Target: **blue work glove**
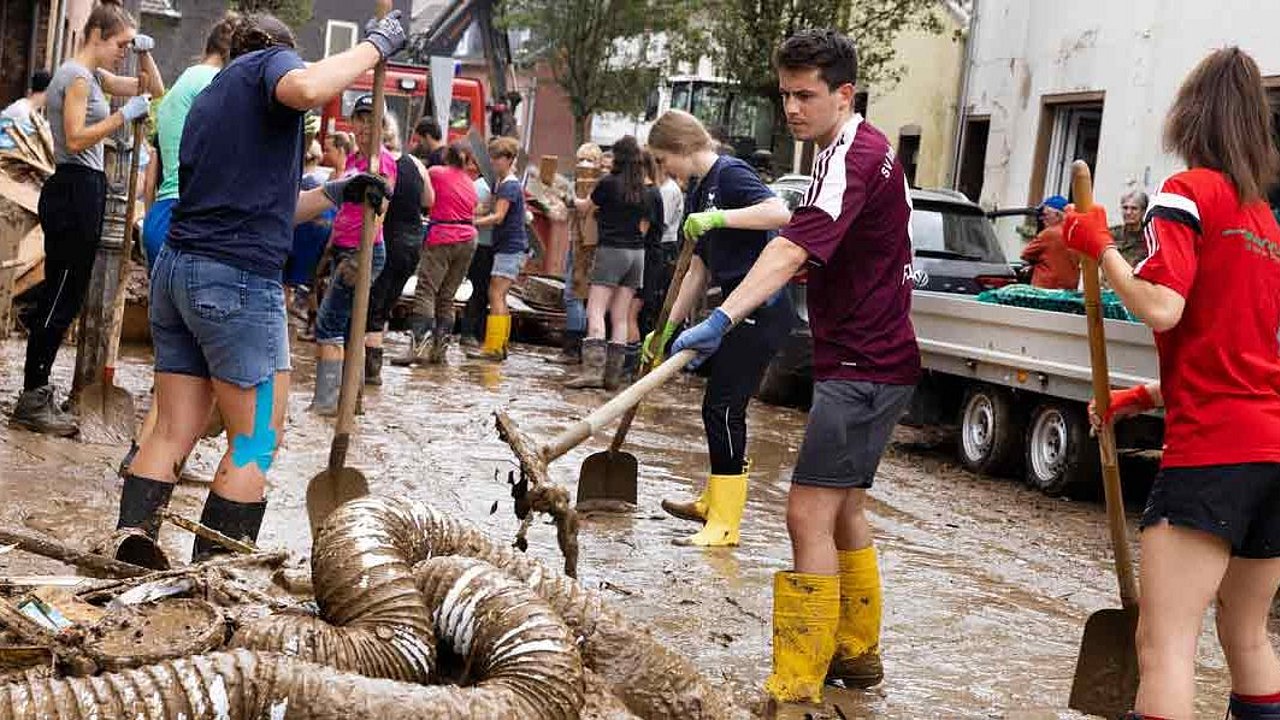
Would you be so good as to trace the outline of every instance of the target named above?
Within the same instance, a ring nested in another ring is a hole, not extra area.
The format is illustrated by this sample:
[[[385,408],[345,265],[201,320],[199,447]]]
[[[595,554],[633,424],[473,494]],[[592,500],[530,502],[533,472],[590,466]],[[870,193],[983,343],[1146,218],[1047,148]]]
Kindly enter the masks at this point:
[[[130,45],[133,51],[140,54],[152,51],[155,46],[155,41],[151,36],[139,33],[135,35]]]
[[[407,46],[408,40],[405,30],[400,21],[401,15],[401,10],[394,10],[381,19],[374,18],[369,20],[365,27],[367,41],[371,42],[378,50],[384,60],[396,54]]]
[[[323,186],[323,192],[330,202],[336,206],[346,203],[365,203],[367,198],[376,213],[381,214],[384,200],[390,193],[389,185],[383,177],[366,173],[360,173],[326,182]]]
[[[697,351],[697,357],[689,363],[688,369],[696,369],[718,350],[724,336],[733,328],[733,322],[729,315],[717,307],[707,319],[687,330],[678,336],[671,350],[672,357],[685,349]]]
[[[130,123],[147,117],[150,111],[150,94],[144,94],[130,98],[125,105],[121,107],[120,111],[126,122]]]

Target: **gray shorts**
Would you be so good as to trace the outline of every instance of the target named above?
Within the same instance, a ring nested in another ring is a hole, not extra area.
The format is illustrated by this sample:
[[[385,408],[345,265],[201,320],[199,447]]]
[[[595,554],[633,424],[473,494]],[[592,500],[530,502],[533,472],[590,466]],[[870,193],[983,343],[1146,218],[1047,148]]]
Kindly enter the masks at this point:
[[[643,285],[645,253],[643,248],[628,248],[597,246],[591,278],[591,285],[620,286],[638,289]]]
[[[894,428],[907,409],[915,386],[892,385],[861,381],[829,380],[815,383],[812,404],[804,438],[791,482],[802,485],[846,489],[871,487],[882,455]]]

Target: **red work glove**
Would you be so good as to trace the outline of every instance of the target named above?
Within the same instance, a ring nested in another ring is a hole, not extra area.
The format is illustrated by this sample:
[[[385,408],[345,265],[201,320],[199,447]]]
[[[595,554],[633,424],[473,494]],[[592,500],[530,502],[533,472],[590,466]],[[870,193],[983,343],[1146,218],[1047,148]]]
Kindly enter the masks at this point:
[[[1077,212],[1072,205],[1067,208],[1064,230],[1064,238],[1068,248],[1099,261],[1107,249],[1115,245],[1108,226],[1104,207],[1096,205],[1086,213]]]
[[[1117,417],[1123,418],[1139,414],[1155,408],[1155,400],[1145,385],[1140,385],[1131,388],[1111,391],[1109,408],[1105,416],[1099,418],[1096,412],[1095,400],[1089,403],[1089,413],[1092,425],[1096,429],[1105,424],[1112,424]]]

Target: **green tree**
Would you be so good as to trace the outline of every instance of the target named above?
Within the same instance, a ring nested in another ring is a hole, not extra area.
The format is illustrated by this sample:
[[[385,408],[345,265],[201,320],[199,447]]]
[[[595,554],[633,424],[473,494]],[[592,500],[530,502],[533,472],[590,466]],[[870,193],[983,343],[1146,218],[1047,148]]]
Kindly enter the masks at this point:
[[[291,27],[296,29],[311,20],[313,16],[313,0],[234,0],[232,7],[242,12],[262,12],[272,14]]]
[[[634,114],[642,112],[651,93],[656,88],[666,56],[662,47],[666,33],[679,31],[688,20],[691,4],[681,0],[502,0],[499,10],[503,27],[525,31],[529,34],[518,51],[516,61],[525,64],[546,63],[555,81],[565,92],[573,115],[575,141],[580,144],[588,138],[593,114],[604,111]]]

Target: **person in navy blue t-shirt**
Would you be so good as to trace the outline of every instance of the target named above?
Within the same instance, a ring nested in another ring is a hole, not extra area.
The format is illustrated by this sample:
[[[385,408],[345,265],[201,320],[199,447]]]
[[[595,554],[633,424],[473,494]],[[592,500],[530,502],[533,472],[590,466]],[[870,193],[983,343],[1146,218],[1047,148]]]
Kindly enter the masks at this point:
[[[467,353],[469,358],[500,361],[506,359],[511,330],[511,317],[506,301],[507,292],[518,277],[528,257],[528,241],[526,229],[526,215],[523,186],[514,170],[519,151],[518,141],[510,137],[499,137],[490,141],[488,149],[497,184],[492,212],[476,218],[475,223],[478,228],[492,228],[494,258],[489,289],[489,313],[486,319],[484,345],[477,351]]]
[[[690,316],[709,286],[719,286],[726,297],[738,286],[773,236],[791,218],[788,208],[760,179],[753,167],[734,157],[717,155],[715,141],[696,117],[674,109],[658,118],[649,135],[649,150],[672,177],[691,177],[686,200],[685,242],[696,241],[695,252],[666,326],[655,330],[645,340],[643,351],[646,357],[661,355],[675,330]],[[794,313],[786,295],[781,293],[728,334],[720,351],[709,357],[700,369],[708,377],[702,410],[710,460],[710,477],[702,496],[691,502],[663,500],[662,507],[677,518],[706,523],[703,529],[683,543],[701,546],[738,545],[740,521],[747,496],[746,409],[770,362],[789,334]]]
[[[173,212],[170,232],[152,270],[150,319],[155,350],[155,403],[158,408],[157,428],[142,444],[128,468],[120,504],[119,527],[140,527],[154,535],[176,479],[175,468],[189,452],[203,429],[215,397],[230,439],[204,507],[200,523],[231,537],[255,540],[265,511],[265,477],[280,443],[290,380],[290,364],[282,271],[292,243],[294,221],[308,219],[347,199],[364,197],[366,188],[385,189],[374,177],[358,176],[300,193],[305,111],[335,97],[365,72],[404,47],[406,40],[398,11],[366,25],[366,40],[352,49],[308,66],[298,57],[290,28],[269,14],[243,16],[233,32],[229,63],[194,101],[185,125],[179,153],[180,198]],[[218,551],[215,545],[197,537],[192,558],[198,561]]]

